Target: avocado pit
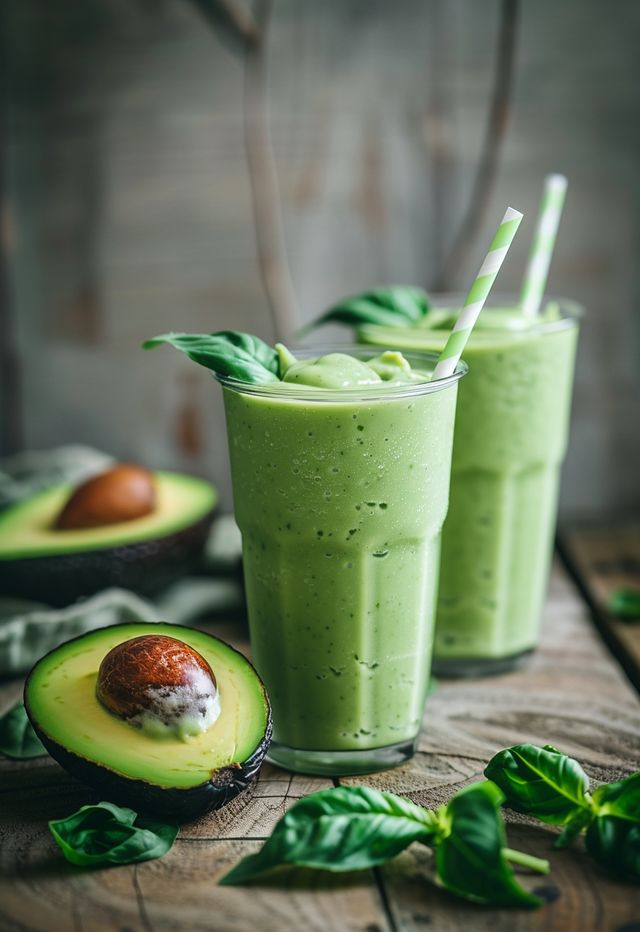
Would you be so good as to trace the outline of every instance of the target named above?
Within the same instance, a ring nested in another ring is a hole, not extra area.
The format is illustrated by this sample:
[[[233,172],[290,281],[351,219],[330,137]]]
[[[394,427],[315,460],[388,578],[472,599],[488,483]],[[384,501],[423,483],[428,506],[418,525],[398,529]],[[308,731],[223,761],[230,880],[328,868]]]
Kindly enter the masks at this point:
[[[85,481],[76,487],[59,514],[55,526],[57,530],[78,530],[105,526],[130,521],[151,514],[156,508],[156,491],[153,473],[139,465],[119,464],[110,469]]]
[[[97,700],[110,712],[130,725],[156,737],[177,737],[186,740],[204,732],[214,724],[220,714],[220,700],[215,676],[209,664],[199,652],[187,644],[173,637],[155,634],[138,636],[122,642],[108,652],[99,666],[96,688]]]

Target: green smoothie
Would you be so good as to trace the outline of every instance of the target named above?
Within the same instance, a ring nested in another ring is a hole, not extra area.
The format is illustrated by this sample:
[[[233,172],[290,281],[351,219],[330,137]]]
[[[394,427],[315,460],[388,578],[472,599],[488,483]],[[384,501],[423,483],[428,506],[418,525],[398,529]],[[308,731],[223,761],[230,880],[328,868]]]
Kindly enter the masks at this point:
[[[458,674],[494,671],[511,665],[537,644],[541,610],[546,590],[556,515],[559,470],[566,450],[574,360],[577,337],[577,308],[565,302],[552,302],[533,322],[512,306],[484,308],[463,355],[470,371],[460,391],[456,418],[449,511],[443,532],[433,669]],[[365,342],[410,349],[441,350],[454,319],[449,309],[441,308],[431,312],[414,328],[361,327],[360,335]]]
[[[236,518],[242,533],[245,580],[253,658],[271,697],[274,719],[273,760],[295,770],[336,774],[362,772],[399,762],[411,755],[421,723],[429,678],[441,529],[447,509],[457,384],[464,366],[451,378],[430,382],[435,356],[386,353],[372,360],[372,350],[352,347],[351,354],[333,353],[319,359],[294,359],[282,346],[279,350],[281,381],[255,386],[223,378]]]

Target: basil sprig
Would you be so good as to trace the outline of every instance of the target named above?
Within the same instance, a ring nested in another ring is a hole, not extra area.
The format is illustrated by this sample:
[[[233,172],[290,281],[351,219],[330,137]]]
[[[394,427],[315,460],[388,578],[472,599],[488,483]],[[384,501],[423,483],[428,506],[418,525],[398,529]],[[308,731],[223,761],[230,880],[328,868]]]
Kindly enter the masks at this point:
[[[49,821],[50,831],[68,861],[79,866],[91,866],[109,864],[129,864],[159,858],[169,851],[179,830],[177,825],[149,819],[138,815],[134,810],[120,807],[108,802],[101,802],[95,805],[86,805],[65,819]]]
[[[429,311],[431,306],[429,297],[421,288],[405,286],[389,286],[375,289],[341,300],[304,328],[301,333],[306,333],[326,323],[337,322],[357,327],[362,324],[374,324],[397,327],[409,327],[419,322]]]
[[[143,349],[152,349],[163,344],[167,344],[181,351],[194,361],[220,375],[251,383],[266,383],[278,381],[278,358],[276,350],[256,336],[237,331],[222,331],[210,334],[169,333],[157,336],[144,342]]]
[[[621,781],[601,785],[590,794],[588,777],[576,761],[550,746],[540,748],[526,743],[501,751],[488,764],[484,775],[500,787],[505,797],[505,805],[517,811],[530,814],[544,822],[564,826],[555,847],[565,847],[584,832],[587,851],[608,872],[625,879],[640,880],[640,771]]]
[[[47,752],[37,736],[27,716],[23,703],[18,703],[6,712],[0,719],[0,753],[14,759],[29,759],[48,755]]]
[[[294,865],[340,872],[371,868],[388,861],[415,841],[435,849],[436,882],[454,894],[476,902],[502,906],[539,906],[542,900],[520,887],[509,864],[509,857],[535,870],[548,871],[548,863],[505,848],[504,826],[499,809],[503,796],[499,789],[490,783],[480,783],[466,788],[454,796],[450,803],[437,811],[428,810],[398,796],[364,787],[341,787],[312,794],[294,805],[279,822],[260,851],[247,857],[220,880],[225,885],[244,884],[277,867]]]

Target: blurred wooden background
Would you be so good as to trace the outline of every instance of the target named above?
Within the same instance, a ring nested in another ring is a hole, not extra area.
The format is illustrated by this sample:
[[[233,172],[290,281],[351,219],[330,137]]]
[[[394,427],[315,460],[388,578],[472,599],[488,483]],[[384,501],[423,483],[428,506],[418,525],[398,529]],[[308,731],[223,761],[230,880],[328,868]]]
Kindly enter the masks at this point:
[[[471,194],[487,123],[502,18],[511,15],[516,35],[513,99],[508,112],[499,100],[494,116],[507,129],[498,174],[473,247],[447,277],[454,288],[467,284],[507,203],[525,211],[525,222],[500,279],[501,290],[518,291],[544,174],[551,170],[568,174],[570,186],[550,288],[587,306],[579,353],[571,447],[565,470],[562,505],[566,515],[624,512],[640,505],[640,284],[638,273],[640,198],[640,3],[623,0],[605,9],[598,0],[484,0],[274,0],[259,0],[253,14],[265,23],[263,45],[255,47],[252,23],[241,15],[237,31],[225,22],[227,10],[253,11],[243,0],[82,0],[3,0],[1,13],[5,68],[2,156],[4,262],[1,286],[3,450],[81,441],[151,465],[189,470],[214,478],[230,506],[221,394],[208,375],[169,351],[141,352],[143,338],[168,330],[248,329],[272,340],[273,333],[258,254],[245,145],[243,99],[248,72],[250,135],[262,211],[263,261],[277,244],[278,222],[268,195],[272,177],[264,146],[259,83],[268,71],[269,118],[286,249],[300,322],[308,319],[337,297],[378,283],[403,282],[433,287],[441,277]]]

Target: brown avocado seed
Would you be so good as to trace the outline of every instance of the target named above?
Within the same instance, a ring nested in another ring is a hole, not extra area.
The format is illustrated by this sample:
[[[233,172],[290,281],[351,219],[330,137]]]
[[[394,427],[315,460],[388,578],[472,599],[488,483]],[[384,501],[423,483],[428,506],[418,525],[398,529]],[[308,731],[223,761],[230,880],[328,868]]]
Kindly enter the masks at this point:
[[[107,653],[99,666],[96,690],[97,699],[109,712],[154,736],[177,736],[183,738],[194,736],[208,729],[218,717],[220,708],[216,679],[208,663],[195,649],[173,637],[150,634],[136,637],[118,644]]]
[[[126,464],[118,464],[110,469],[85,481],[75,488],[59,515],[55,527],[60,530],[76,530],[104,526],[140,518],[153,512],[156,506],[156,490],[152,473],[143,467]]]

